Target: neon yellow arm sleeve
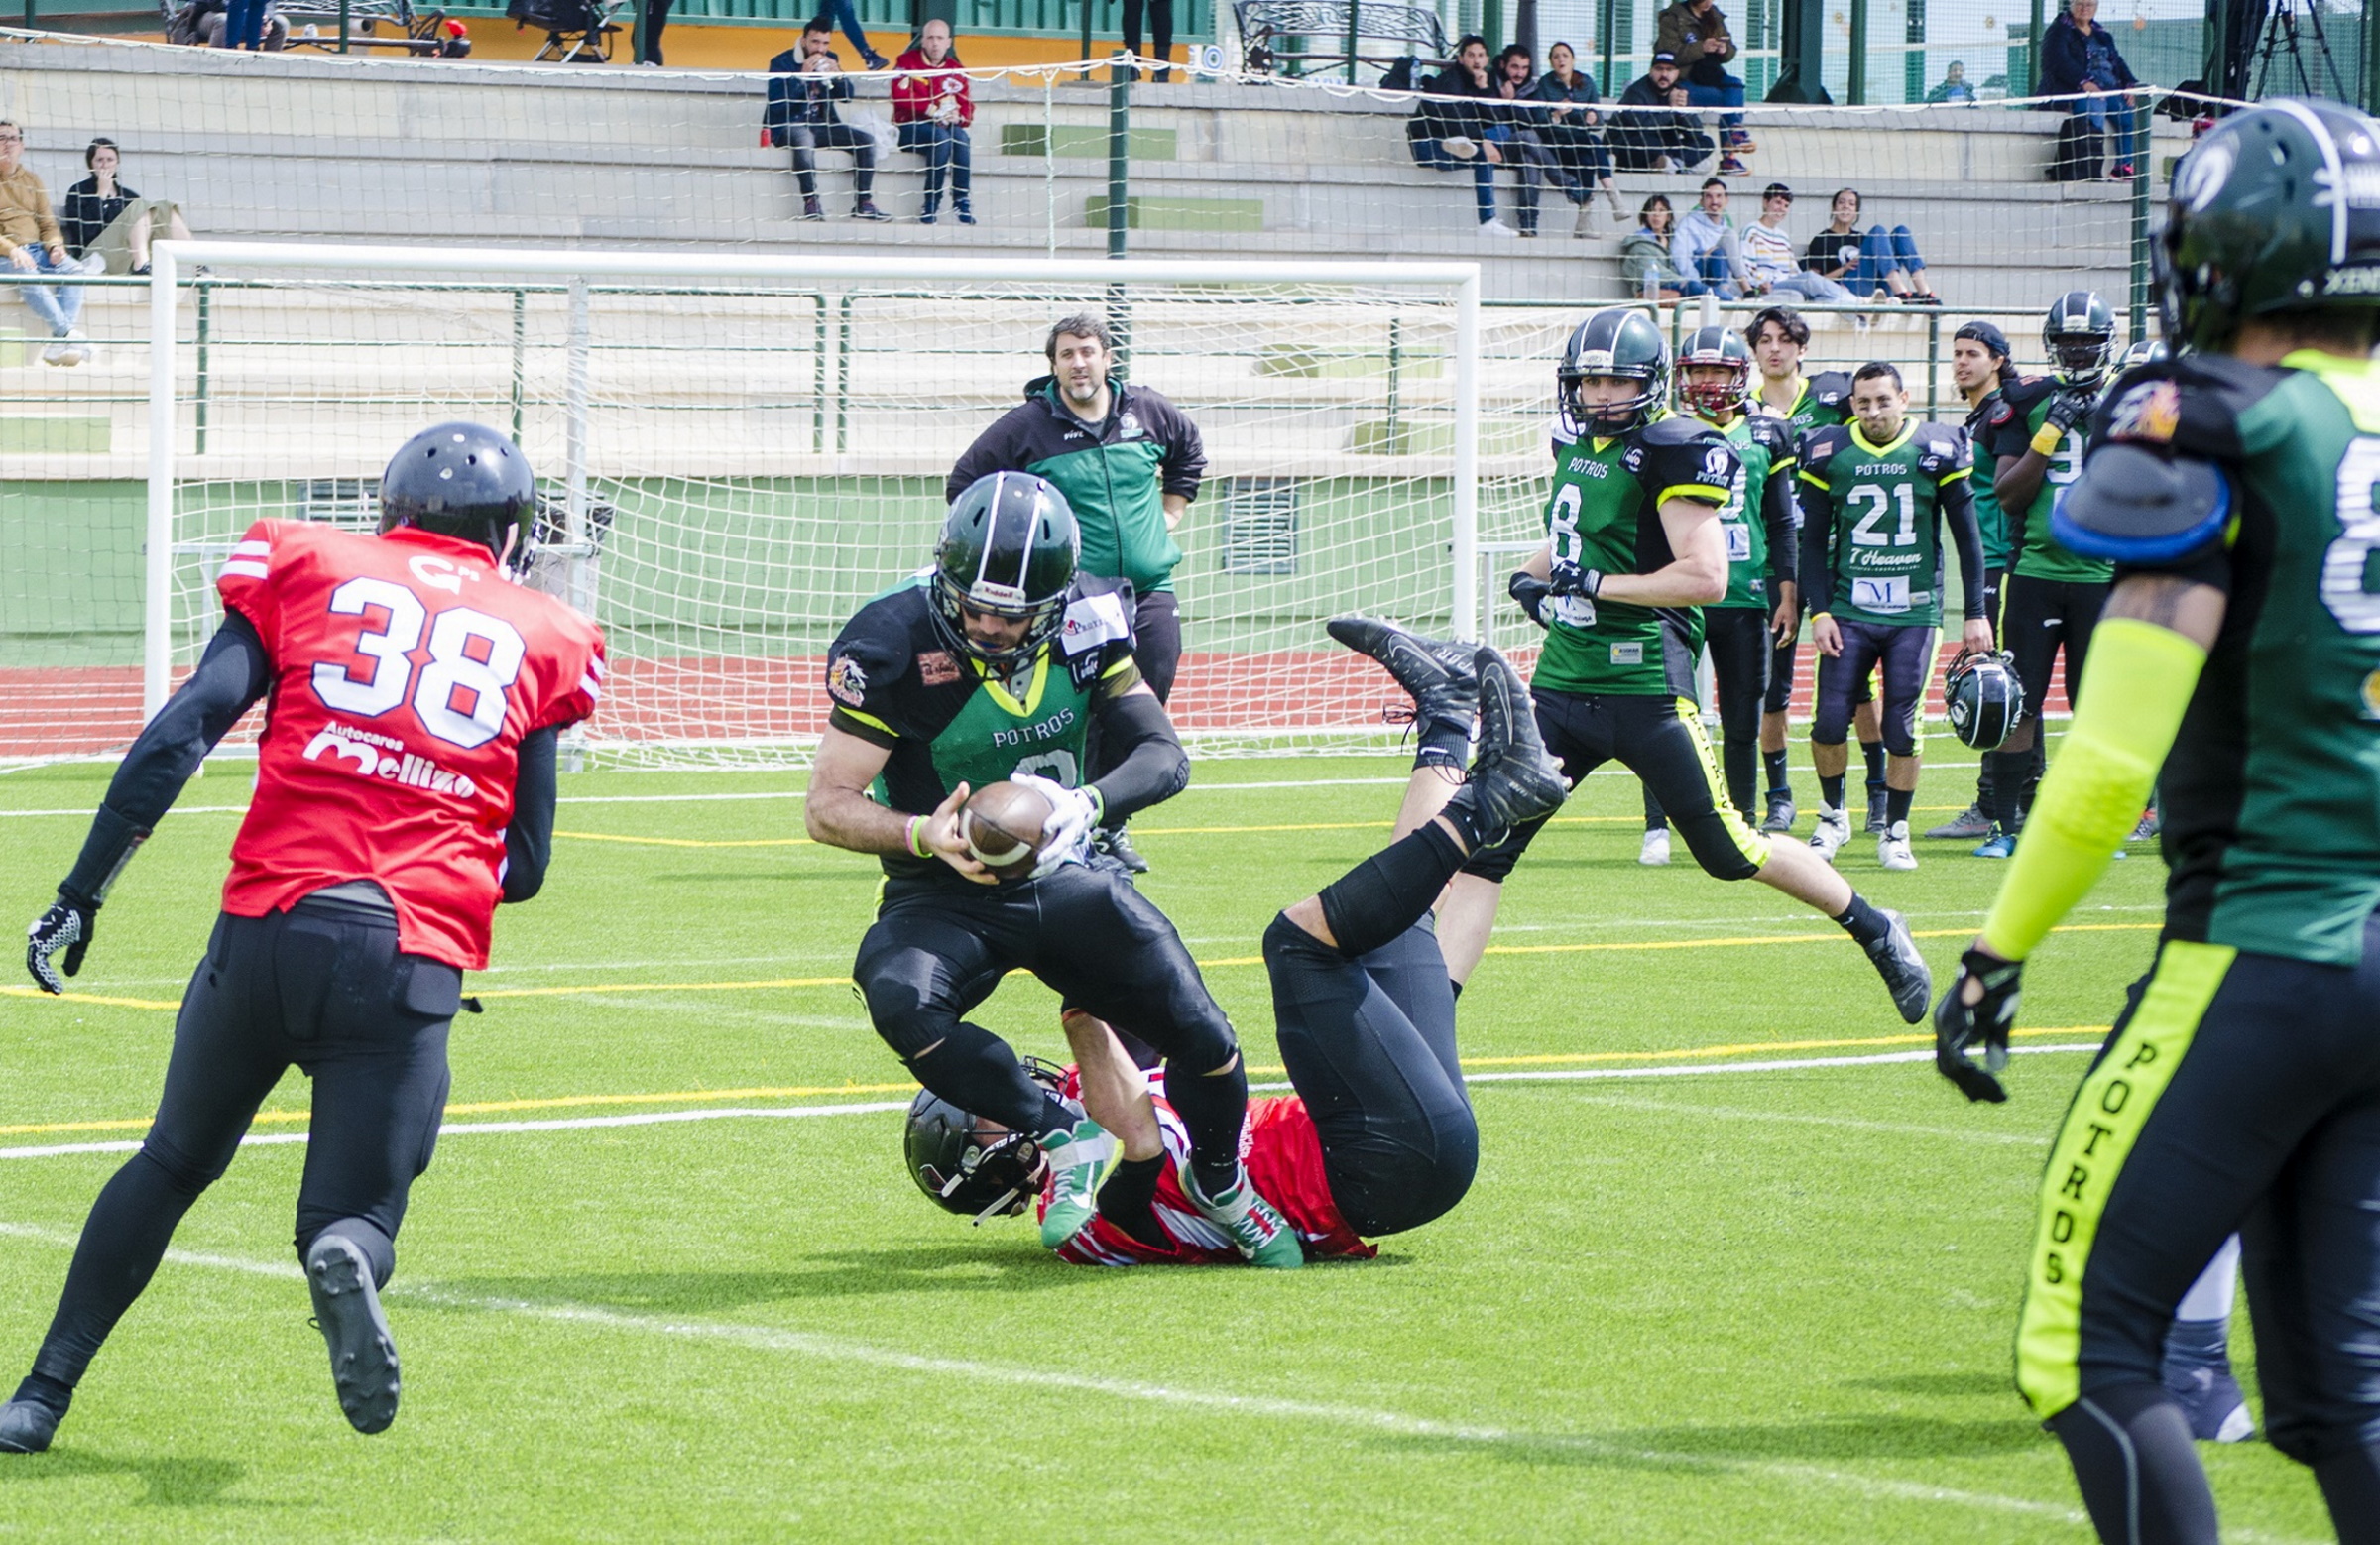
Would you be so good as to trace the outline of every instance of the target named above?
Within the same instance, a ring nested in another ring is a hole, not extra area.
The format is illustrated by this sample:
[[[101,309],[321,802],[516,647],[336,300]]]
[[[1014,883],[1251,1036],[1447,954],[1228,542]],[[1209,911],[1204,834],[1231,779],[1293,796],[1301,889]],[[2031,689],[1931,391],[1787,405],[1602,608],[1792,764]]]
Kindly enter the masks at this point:
[[[1984,948],[2006,960],[2023,960],[2095,884],[2127,831],[2137,821],[2175,738],[2207,655],[2197,644],[2172,630],[2132,618],[2102,620],[2092,635],[2088,671],[2069,734],[2044,780],[2008,873],[1980,932]]]

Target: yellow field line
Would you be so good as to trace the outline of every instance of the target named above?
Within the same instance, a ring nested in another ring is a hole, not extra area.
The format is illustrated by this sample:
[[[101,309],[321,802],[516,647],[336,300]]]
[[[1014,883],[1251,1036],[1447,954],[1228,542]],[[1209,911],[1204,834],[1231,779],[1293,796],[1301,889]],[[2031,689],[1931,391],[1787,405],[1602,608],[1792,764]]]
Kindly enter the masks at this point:
[[[0,996],[15,997],[70,1004],[89,1004],[170,1011],[177,1011],[180,1006],[178,1001],[152,1000],[83,993],[70,991],[58,995],[52,995],[31,986],[0,984]]]

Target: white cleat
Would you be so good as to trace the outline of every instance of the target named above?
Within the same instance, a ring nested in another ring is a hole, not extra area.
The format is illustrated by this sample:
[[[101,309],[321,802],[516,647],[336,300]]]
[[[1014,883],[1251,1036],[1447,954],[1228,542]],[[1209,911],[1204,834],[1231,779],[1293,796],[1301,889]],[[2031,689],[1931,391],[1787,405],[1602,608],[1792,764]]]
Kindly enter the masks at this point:
[[[1671,834],[1667,828],[1646,829],[1638,858],[1639,864],[1650,867],[1668,866],[1671,861]]]
[[[1891,825],[1878,839],[1877,853],[1879,865],[1887,871],[1914,871],[1919,867],[1911,846],[1908,822],[1904,819]]]
[[[1808,845],[1823,859],[1832,864],[1838,851],[1846,843],[1850,834],[1850,828],[1845,812],[1840,807],[1821,805],[1817,823]]]

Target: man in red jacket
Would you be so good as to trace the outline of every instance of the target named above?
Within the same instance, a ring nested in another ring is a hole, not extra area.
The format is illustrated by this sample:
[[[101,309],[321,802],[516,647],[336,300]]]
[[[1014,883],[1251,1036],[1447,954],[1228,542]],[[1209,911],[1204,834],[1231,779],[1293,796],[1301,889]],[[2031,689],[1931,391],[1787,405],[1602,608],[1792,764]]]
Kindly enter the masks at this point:
[[[899,56],[892,88],[893,118],[902,151],[923,156],[927,160],[921,224],[935,224],[947,175],[958,223],[976,224],[970,203],[972,103],[968,79],[953,50],[951,28],[944,20],[927,21],[916,45]]]

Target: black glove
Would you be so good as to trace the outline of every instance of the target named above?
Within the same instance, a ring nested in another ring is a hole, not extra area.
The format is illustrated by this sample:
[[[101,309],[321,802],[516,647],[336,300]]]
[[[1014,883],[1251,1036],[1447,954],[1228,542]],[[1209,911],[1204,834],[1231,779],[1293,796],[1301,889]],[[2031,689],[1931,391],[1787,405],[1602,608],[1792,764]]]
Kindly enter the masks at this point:
[[[2045,415],[2044,424],[2063,433],[2087,418],[2093,409],[2095,400],[2090,394],[2075,391],[2066,391],[2059,394],[2052,402]]]
[[[1997,1076],[2006,1066],[2010,1033],[2019,999],[2022,963],[2005,961],[1971,948],[1963,954],[1960,973],[1936,1010],[1937,1068],[1972,1102],[2003,1103],[2008,1097]],[[1971,1006],[1964,1003],[1964,988],[1971,980],[1981,986],[1982,996]],[[1979,1039],[1984,1046],[1984,1061],[1979,1066],[1969,1058],[1968,1051]]]
[[[1598,597],[1606,575],[1600,570],[1585,568],[1570,560],[1556,560],[1551,567],[1550,589],[1553,594],[1560,596],[1582,596],[1592,599]]]
[[[1519,605],[1530,621],[1543,628],[1547,626],[1541,608],[1553,592],[1548,582],[1537,578],[1525,570],[1512,573],[1508,582],[1508,593]]]
[[[76,976],[93,936],[98,903],[84,899],[61,888],[57,900],[29,926],[28,967],[38,986],[50,994],[62,994],[65,989],[53,958],[63,950],[63,976]]]

